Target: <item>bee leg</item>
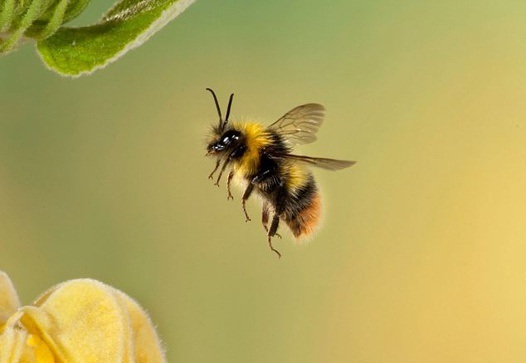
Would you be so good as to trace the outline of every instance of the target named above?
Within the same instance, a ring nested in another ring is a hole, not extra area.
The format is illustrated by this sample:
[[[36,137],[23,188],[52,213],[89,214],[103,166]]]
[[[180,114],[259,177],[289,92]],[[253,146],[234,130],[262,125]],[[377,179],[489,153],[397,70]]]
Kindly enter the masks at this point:
[[[213,179],[213,176],[215,172],[216,172],[219,167],[221,160],[221,158],[217,158],[216,164],[215,167],[208,177],[209,179]]]
[[[268,235],[269,230],[268,228],[269,212],[268,203],[263,203],[262,208],[262,223],[264,228]],[[281,239],[282,239],[282,236],[280,234],[276,233],[275,232],[275,236],[276,236]]]
[[[264,228],[267,233],[268,233],[268,226],[269,214],[268,203],[264,202],[263,201],[262,208],[262,221],[261,219]]]
[[[221,169],[217,179],[215,183],[215,185],[219,187],[219,183],[223,173],[228,165],[230,160],[228,158],[224,163],[222,168]]]
[[[231,171],[229,174],[227,181],[227,190],[228,194],[227,196],[227,200],[232,200],[234,199],[232,194],[231,193],[231,189],[230,187],[231,181],[234,175],[234,171]]]
[[[271,250],[277,254],[280,259],[281,257],[281,253],[273,247],[272,242],[272,237],[275,236],[279,225],[279,216],[276,214],[274,214],[270,228],[267,235],[268,237],[268,243]]]
[[[242,200],[242,207],[246,218],[246,222],[251,221],[251,220],[246,210],[246,201],[250,196],[253,190],[254,186],[254,184],[250,183],[249,184],[243,195]]]

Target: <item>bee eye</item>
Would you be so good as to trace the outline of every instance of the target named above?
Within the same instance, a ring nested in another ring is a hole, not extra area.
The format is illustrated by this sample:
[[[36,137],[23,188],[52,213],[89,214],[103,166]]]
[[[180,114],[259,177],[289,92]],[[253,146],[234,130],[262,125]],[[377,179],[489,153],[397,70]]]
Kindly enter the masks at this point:
[[[226,146],[227,146],[233,142],[239,140],[239,132],[235,131],[228,131],[228,132],[224,134],[220,142]]]

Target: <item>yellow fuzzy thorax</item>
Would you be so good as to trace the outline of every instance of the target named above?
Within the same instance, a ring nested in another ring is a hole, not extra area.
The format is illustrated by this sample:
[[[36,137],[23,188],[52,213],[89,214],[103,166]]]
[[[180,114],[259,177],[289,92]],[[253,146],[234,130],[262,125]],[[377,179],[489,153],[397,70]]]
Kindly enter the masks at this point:
[[[268,146],[272,143],[272,137],[263,125],[255,122],[244,122],[242,123],[233,123],[232,128],[241,132],[245,137],[245,141],[247,148],[242,158],[234,163],[233,167],[236,173],[243,177],[247,177],[253,175],[258,172],[260,165],[260,157],[261,149]],[[285,177],[287,189],[293,194],[308,182],[310,173],[305,166],[292,160],[286,160],[281,167],[282,175]]]
[[[258,171],[260,163],[260,152],[262,148],[269,145],[272,141],[271,136],[263,125],[255,122],[245,122],[241,123],[233,123],[232,128],[239,131],[244,135],[247,148],[242,158],[234,163],[234,170],[244,176],[254,175]]]

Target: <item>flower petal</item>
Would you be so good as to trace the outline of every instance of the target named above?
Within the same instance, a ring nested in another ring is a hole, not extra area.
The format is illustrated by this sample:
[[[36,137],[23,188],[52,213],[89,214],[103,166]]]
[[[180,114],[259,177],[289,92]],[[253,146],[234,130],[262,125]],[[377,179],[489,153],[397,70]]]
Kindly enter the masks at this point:
[[[114,293],[122,307],[127,311],[130,325],[129,326],[133,347],[133,354],[137,363],[166,362],[162,346],[159,338],[157,335],[154,327],[146,312],[140,307],[140,305],[128,296],[120,291],[114,289]]]
[[[165,362],[162,350],[156,333],[146,313],[133,300],[123,293],[103,283],[89,279],[67,281],[45,292],[32,306],[22,308],[24,315],[20,320],[29,332],[41,338],[60,361],[73,362],[89,361],[94,362]]]
[[[20,305],[18,296],[14,287],[11,281],[5,272],[0,271],[0,328],[8,319],[8,318],[16,312]]]
[[[56,286],[47,292],[32,306],[21,308],[25,315],[20,319],[29,332],[39,336],[45,341],[60,361],[71,362],[87,361],[100,362],[122,362],[124,353],[124,340],[127,323],[117,302],[108,291],[108,286],[93,280],[87,279],[83,280],[72,280]]]
[[[5,325],[0,326],[0,363],[16,363],[24,361],[25,362],[35,362],[30,357],[32,352],[26,348],[25,343],[29,334],[24,329],[20,329],[19,319],[22,315],[22,312],[18,312],[9,318]]]

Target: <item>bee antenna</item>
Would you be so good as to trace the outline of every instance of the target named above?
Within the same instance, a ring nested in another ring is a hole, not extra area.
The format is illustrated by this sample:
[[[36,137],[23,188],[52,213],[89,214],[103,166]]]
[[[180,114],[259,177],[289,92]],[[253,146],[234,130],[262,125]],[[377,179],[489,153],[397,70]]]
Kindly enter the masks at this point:
[[[234,95],[233,92],[230,96],[228,105],[227,109],[226,118],[225,118],[223,126],[228,122],[229,117],[232,103]]]
[[[219,117],[219,125],[221,129],[223,126],[223,121],[221,111],[216,94],[215,93],[212,89],[208,88],[205,89],[211,93],[214,99],[217,110]],[[228,119],[228,116],[227,117]]]

